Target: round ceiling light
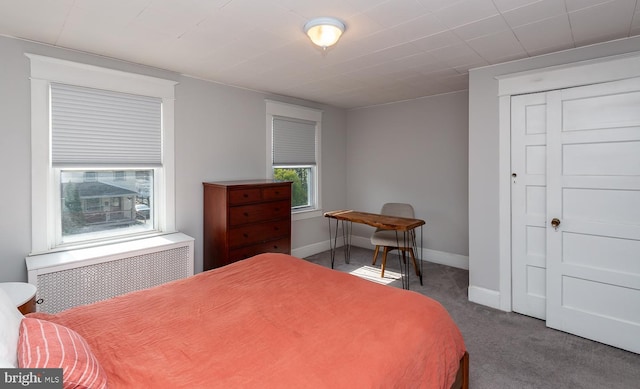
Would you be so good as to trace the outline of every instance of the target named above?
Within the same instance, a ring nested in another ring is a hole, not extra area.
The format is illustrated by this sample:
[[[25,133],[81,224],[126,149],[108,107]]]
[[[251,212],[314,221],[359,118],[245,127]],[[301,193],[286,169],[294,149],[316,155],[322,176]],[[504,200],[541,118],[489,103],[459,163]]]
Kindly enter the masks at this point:
[[[319,17],[311,20],[305,24],[304,29],[305,32],[309,37],[313,43],[325,49],[335,44],[345,30],[345,25],[337,19],[329,17]]]

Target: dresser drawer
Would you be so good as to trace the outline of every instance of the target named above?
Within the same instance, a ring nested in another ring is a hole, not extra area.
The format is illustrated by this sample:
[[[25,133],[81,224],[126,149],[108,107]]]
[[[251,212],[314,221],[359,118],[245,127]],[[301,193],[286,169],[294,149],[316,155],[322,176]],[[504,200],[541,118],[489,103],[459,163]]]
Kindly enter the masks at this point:
[[[291,189],[291,185],[284,186],[272,187],[262,188],[262,196],[263,200],[272,200],[285,199],[290,202]],[[291,205],[289,203],[289,208]]]
[[[290,235],[291,223],[289,218],[281,220],[241,226],[230,229],[229,234],[229,247],[234,248],[256,244],[272,240],[283,237],[289,237]]]
[[[262,197],[261,189],[257,188],[248,188],[246,189],[236,189],[228,191],[229,200],[229,204],[232,205],[243,204],[261,201]]]
[[[288,237],[272,241],[231,250],[229,254],[229,263],[256,255],[261,253],[270,252],[290,254],[290,241]]]
[[[232,226],[236,226],[244,224],[283,218],[287,217],[291,211],[291,206],[289,200],[284,200],[257,204],[247,205],[231,207],[229,210],[229,224]]]

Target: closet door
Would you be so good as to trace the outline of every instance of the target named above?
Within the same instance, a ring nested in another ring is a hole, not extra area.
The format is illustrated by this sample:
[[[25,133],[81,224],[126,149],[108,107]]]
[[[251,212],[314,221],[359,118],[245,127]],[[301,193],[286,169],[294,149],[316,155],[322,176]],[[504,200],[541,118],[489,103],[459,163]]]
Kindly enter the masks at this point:
[[[550,92],[547,95],[547,205],[546,220],[547,294],[547,326],[635,352],[640,354],[640,78]]]
[[[511,127],[512,183],[511,187],[512,205],[512,309],[516,312],[541,319],[546,317],[546,164],[546,93],[538,93],[511,97]]]

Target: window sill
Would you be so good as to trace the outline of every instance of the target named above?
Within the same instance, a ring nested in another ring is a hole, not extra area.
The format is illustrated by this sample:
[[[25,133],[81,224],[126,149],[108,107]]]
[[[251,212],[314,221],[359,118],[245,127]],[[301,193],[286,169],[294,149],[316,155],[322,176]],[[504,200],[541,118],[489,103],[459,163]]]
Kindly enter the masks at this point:
[[[32,254],[26,257],[27,271],[49,268],[54,268],[50,271],[61,270],[77,267],[77,263],[84,262],[92,264],[95,263],[107,262],[116,259],[124,254],[135,252],[143,252],[162,247],[185,243],[194,239],[182,233],[177,232],[168,234],[159,235],[121,242],[94,246],[82,248],[76,248],[65,251],[53,251],[46,253],[36,255]]]
[[[47,250],[30,252],[28,256],[33,256],[44,255],[61,252],[70,252],[70,251],[104,247],[112,245],[125,244],[128,242],[132,242],[144,240],[150,238],[177,233],[176,231],[172,232],[150,231],[142,233],[126,235],[124,236],[106,237],[103,239],[98,239],[85,241],[69,242],[65,244],[61,244]]]
[[[292,212],[292,221],[295,221],[308,219],[312,218],[321,217],[323,214],[321,210],[317,209],[313,210],[309,210],[294,212]]]

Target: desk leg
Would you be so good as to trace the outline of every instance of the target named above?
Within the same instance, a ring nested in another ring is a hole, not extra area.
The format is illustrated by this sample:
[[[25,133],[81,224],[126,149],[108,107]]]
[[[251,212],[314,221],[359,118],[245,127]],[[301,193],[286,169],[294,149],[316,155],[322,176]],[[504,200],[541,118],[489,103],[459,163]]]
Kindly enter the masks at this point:
[[[420,252],[418,249],[415,230],[403,231],[402,244],[401,246],[398,231],[396,231],[396,243],[397,247],[411,247],[414,256],[415,256],[416,263],[419,262],[419,269],[416,268],[421,285],[423,285],[422,239],[423,229],[420,225]],[[400,264],[402,283],[403,289],[409,289],[411,269],[410,263],[413,258],[407,258],[406,251],[404,250],[399,250],[398,256]]]
[[[341,223],[343,232],[344,252],[345,263],[350,264],[350,256],[352,233],[351,235],[352,227],[352,222],[343,220]],[[329,238],[330,247],[331,267],[333,270],[335,262],[335,256],[337,248],[338,226],[339,221],[335,218],[335,232],[332,232],[332,227],[331,218],[329,218],[329,232],[330,240]]]
[[[397,229],[395,232],[396,238],[396,246],[398,250],[398,257],[400,269],[402,285],[403,289],[409,290],[409,280],[410,274],[408,270],[409,269],[408,264],[405,248],[409,247],[408,242],[407,235],[407,231],[403,231],[402,244],[401,243]]]
[[[343,232],[344,252],[345,263],[348,264],[350,263],[351,239],[352,239],[352,221],[342,221],[343,228]]]
[[[328,218],[329,224],[329,234],[330,240],[329,238],[330,248],[331,266],[332,270],[334,268],[335,256],[335,252],[337,247],[338,225],[338,221],[339,220],[335,219],[335,234],[332,234],[331,221],[333,220],[330,218]]]
[[[422,261],[423,255],[423,226],[420,226],[420,253],[418,259],[418,260],[420,264],[420,275],[419,273],[420,284],[423,285],[423,259]],[[416,245],[415,232],[413,234],[413,240],[414,246]],[[414,250],[414,253],[415,251],[417,256],[417,250]]]
[[[420,226],[420,251],[418,251],[418,248],[415,229],[406,232],[408,235],[408,241],[404,242],[411,247],[415,256],[416,266],[419,261],[419,269],[417,265],[415,269],[420,281],[420,285],[423,285],[423,277],[422,244],[422,238],[423,228],[424,227]],[[408,267],[406,271],[409,271]]]
[[[410,284],[409,286],[411,274],[411,259],[407,257],[406,250],[402,250],[403,262],[404,268],[404,272],[406,275],[406,288],[404,289],[410,290]],[[410,231],[403,231],[403,247],[411,247]],[[404,282],[403,285],[404,287]]]

